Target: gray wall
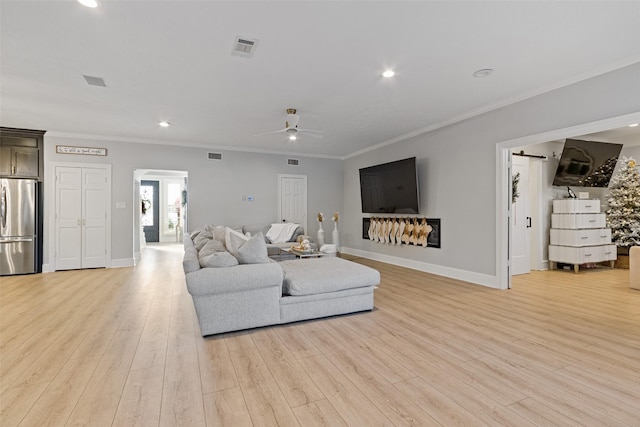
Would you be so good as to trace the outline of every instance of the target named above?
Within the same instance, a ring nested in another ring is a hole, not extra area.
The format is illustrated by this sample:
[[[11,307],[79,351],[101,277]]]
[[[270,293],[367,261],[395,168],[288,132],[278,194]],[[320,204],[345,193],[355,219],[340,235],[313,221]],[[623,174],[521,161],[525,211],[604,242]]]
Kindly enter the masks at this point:
[[[463,278],[467,272],[478,277],[496,277],[496,144],[518,138],[634,113],[640,112],[640,63],[630,66],[523,101],[399,143],[347,159],[345,163],[344,215],[342,245],[350,250],[377,255],[397,257],[426,266],[435,265],[440,269],[445,268],[452,274]],[[381,245],[361,238],[362,215],[360,204],[358,168],[412,156],[418,157],[421,215],[442,219],[442,248],[402,247]]]
[[[189,180],[189,226],[193,228],[206,224],[242,225],[278,222],[278,174],[290,174],[307,175],[308,192],[308,233],[315,234],[317,229],[315,213],[319,211],[325,212],[342,211],[343,160],[280,155],[144,144],[104,140],[93,140],[45,135],[45,175],[50,182],[51,162],[98,163],[112,164],[112,234],[112,260],[121,260],[120,265],[125,264],[134,257],[134,169],[162,169],[187,171]],[[108,157],[55,154],[55,145],[86,146],[108,148]],[[54,207],[45,205],[44,264],[48,264],[50,260],[48,249],[50,232],[48,222]],[[207,160],[208,150],[223,153],[223,161]],[[287,166],[287,158],[300,159],[299,166]],[[126,202],[126,209],[115,209],[115,202]],[[242,195],[255,197],[253,202],[243,201]],[[47,182],[45,192],[54,190],[53,183]]]

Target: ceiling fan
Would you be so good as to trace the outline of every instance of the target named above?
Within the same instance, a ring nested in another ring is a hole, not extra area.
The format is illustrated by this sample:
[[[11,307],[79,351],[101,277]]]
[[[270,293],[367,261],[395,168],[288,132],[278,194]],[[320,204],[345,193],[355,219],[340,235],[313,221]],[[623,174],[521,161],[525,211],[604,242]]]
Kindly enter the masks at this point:
[[[285,128],[277,131],[261,133],[254,135],[255,136],[271,134],[282,133],[286,133],[291,141],[296,140],[298,134],[303,134],[311,136],[317,138],[322,138],[325,133],[320,131],[307,129],[302,129],[297,127],[300,117],[296,113],[297,110],[293,108],[286,109],[287,117],[285,124]]]

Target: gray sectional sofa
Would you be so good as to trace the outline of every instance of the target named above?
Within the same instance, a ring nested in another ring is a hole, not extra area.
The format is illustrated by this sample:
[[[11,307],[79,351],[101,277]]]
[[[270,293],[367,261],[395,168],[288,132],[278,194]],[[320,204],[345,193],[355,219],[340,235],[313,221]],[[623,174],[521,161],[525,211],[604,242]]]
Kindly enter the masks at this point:
[[[264,262],[239,264],[227,267],[201,267],[198,252],[190,235],[186,234],[184,239],[185,251],[183,262],[187,288],[192,297],[202,336],[233,331],[368,310],[373,310],[373,293],[380,280],[379,272],[368,267],[336,257],[290,260],[279,262],[267,258]]]

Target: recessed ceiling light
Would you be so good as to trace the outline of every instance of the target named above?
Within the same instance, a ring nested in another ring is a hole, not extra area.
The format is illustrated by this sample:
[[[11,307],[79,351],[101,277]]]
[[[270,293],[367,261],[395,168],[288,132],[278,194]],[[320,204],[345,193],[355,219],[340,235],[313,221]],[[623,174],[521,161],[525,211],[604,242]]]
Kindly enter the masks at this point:
[[[298,138],[294,135],[290,135],[289,138],[289,140],[293,141],[297,139]]]
[[[382,73],[382,75],[383,77],[388,78],[393,77],[395,74],[396,73],[392,70],[387,70]]]
[[[96,0],[77,0],[79,3],[87,7],[92,8],[96,8],[98,5],[98,1]]]
[[[633,123],[635,124],[631,124],[627,127],[636,127],[640,124],[637,123]]]
[[[170,126],[170,123],[166,121],[162,121],[158,123],[159,126],[164,127],[165,127],[165,128]]]
[[[478,70],[473,73],[473,76],[477,78],[486,77],[492,74],[494,70],[492,69],[486,68],[488,69],[482,69]]]

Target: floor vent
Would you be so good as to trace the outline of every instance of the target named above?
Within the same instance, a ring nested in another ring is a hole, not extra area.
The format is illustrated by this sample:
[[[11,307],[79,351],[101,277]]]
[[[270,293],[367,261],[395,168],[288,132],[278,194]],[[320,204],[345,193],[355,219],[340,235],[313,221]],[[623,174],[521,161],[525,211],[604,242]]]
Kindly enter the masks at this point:
[[[99,77],[84,75],[83,76],[84,78],[87,83],[88,84],[93,86],[106,87],[106,84],[103,78]]]
[[[215,153],[209,152],[208,155],[208,159],[211,160],[222,160],[222,154],[220,153]]]
[[[244,57],[249,58],[252,56],[258,41],[257,39],[251,39],[237,36],[234,42],[234,47],[233,45],[232,55]]]
[[[288,165],[293,165],[298,166],[299,164],[299,160],[297,159],[288,159],[287,162]]]

